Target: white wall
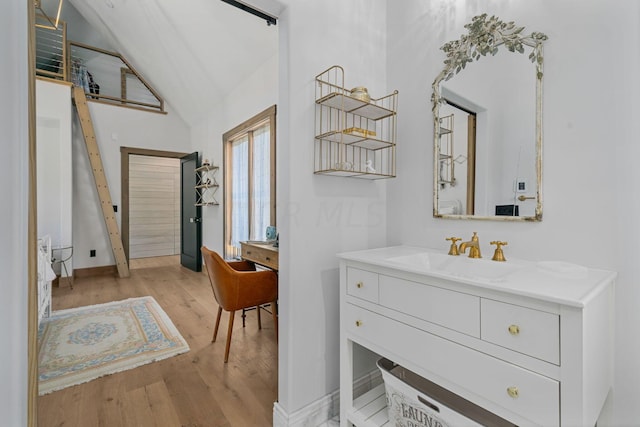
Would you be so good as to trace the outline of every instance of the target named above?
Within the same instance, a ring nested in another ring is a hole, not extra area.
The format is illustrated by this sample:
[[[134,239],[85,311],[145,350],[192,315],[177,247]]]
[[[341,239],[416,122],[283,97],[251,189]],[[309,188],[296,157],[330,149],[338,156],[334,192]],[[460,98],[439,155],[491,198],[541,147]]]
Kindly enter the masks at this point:
[[[28,174],[28,120],[27,15],[28,1],[13,1],[3,5],[3,11],[0,15],[0,22],[4,35],[0,39],[0,56],[7,65],[0,80],[0,91],[2,98],[0,105],[0,146],[2,150],[0,157],[0,179],[3,208],[0,212],[0,270],[2,274],[0,281],[0,324],[5,325],[0,330],[0,340],[2,347],[0,354],[0,412],[3,424],[10,426],[23,426],[27,424],[27,262]]]
[[[117,221],[121,225],[121,195],[120,146],[137,148],[183,152],[187,153],[192,151],[190,131],[187,125],[167,106],[167,115],[90,102],[89,107],[112,200],[118,206]],[[74,110],[73,137],[73,211],[74,265],[76,269],[100,266],[115,265],[114,259],[92,173],[86,148],[77,116]],[[88,257],[91,249],[96,249],[96,257]]]
[[[367,86],[372,97],[377,98],[390,93],[395,87],[386,85],[386,0],[329,0],[321,2],[310,0],[286,0],[286,8],[280,17],[280,62],[278,116],[278,222],[280,233],[279,305],[281,314],[279,342],[279,405],[283,411],[290,414],[337,389],[339,384],[339,277],[336,253],[386,245],[386,183],[318,175],[313,174],[314,154],[315,76],[336,64],[345,67],[345,83],[348,87]]]
[[[193,150],[201,153],[202,160],[209,159],[213,165],[221,166],[217,174],[217,180],[220,187],[216,194],[216,200],[221,204],[217,206],[202,207],[203,226],[203,245],[219,253],[223,253],[224,223],[223,185],[224,179],[222,135],[267,108],[277,103],[278,87],[278,58],[276,54],[266,62],[260,65],[253,74],[240,85],[232,90],[229,95],[222,100],[220,104],[204,115],[205,118],[194,125],[191,130]],[[276,146],[281,146],[278,140]]]
[[[68,23],[67,30],[67,39],[71,41],[79,42],[106,50],[113,51],[113,49],[100,32],[95,30],[76,9],[71,1],[67,1],[63,6],[61,14],[61,19]],[[46,2],[57,8],[58,1],[53,2]],[[44,9],[52,15],[58,11]]]
[[[636,217],[640,211],[640,201],[634,188],[640,177],[637,166],[640,148],[636,141],[639,129],[637,98],[640,89],[637,80],[640,70],[639,3],[619,0],[610,2],[565,0],[553,2],[538,0],[519,2],[504,0],[465,1],[435,0],[430,2],[407,0],[401,9],[388,4],[388,84],[399,89],[401,110],[398,120],[398,178],[389,183],[388,220],[389,242],[429,246],[447,251],[447,236],[469,237],[477,230],[485,256],[491,256],[490,240],[505,240],[510,243],[505,249],[506,257],[540,260],[561,260],[618,271],[616,306],[616,365],[615,388],[606,410],[613,418],[606,417],[597,425],[636,426],[640,418],[639,393],[636,386],[640,380],[640,339],[639,287],[636,282],[640,272],[636,245],[640,231]],[[541,31],[550,36],[545,48],[544,105],[544,217],[541,223],[504,223],[492,221],[453,221],[432,218],[432,142],[430,88],[431,82],[442,67],[444,53],[438,48],[447,41],[459,38],[471,17],[484,12],[525,26],[527,31]]]
[[[72,244],[72,151],[71,147],[72,135],[72,120],[71,89],[70,85],[60,84],[48,81],[36,80],[37,176],[38,236],[50,235],[53,247],[66,247]],[[55,272],[64,276],[73,271],[73,258],[66,262],[66,269],[60,269],[60,263],[55,266],[59,271]],[[69,251],[62,253],[55,251],[53,255],[59,259],[68,257]]]

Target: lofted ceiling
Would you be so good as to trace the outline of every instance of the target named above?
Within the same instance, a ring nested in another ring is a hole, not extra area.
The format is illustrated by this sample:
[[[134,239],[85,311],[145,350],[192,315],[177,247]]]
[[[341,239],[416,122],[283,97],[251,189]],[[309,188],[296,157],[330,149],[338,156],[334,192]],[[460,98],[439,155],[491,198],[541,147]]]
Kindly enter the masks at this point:
[[[85,42],[72,38],[74,13],[64,13],[69,4],[88,22],[90,30],[97,32],[111,49],[122,54],[143,76],[187,123],[193,124],[222,102],[226,95],[277,53],[277,25],[268,26],[266,21],[219,0],[66,0],[63,9],[63,16],[68,16],[67,21],[69,35],[74,41]]]

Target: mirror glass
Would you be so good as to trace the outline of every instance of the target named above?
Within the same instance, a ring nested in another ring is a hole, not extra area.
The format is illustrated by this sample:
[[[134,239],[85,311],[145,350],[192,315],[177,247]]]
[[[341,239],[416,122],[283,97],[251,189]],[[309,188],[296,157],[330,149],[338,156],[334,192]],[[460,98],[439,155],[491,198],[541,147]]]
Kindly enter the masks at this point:
[[[433,83],[434,141],[434,217],[443,217],[538,221],[542,219],[541,176],[542,131],[541,127],[542,57],[542,43],[547,37],[540,33],[524,34],[524,28],[481,14],[464,27],[470,31],[459,40],[447,43],[442,48],[447,55],[444,68]]]

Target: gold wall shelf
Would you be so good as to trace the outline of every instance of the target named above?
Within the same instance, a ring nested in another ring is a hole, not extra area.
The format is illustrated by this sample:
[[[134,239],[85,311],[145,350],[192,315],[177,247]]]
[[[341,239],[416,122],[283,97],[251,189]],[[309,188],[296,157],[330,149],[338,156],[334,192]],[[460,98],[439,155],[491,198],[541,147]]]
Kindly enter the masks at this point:
[[[439,176],[438,183],[442,189],[447,185],[456,186],[455,170],[454,147],[454,140],[453,136],[454,128],[454,113],[439,119],[440,125],[438,133],[439,137],[437,142],[439,154]]]
[[[379,179],[395,177],[395,153],[397,105],[397,91],[378,99],[367,97],[368,101],[356,97],[344,84],[344,69],[339,66],[334,66],[316,76],[316,102],[314,173],[366,179]]]

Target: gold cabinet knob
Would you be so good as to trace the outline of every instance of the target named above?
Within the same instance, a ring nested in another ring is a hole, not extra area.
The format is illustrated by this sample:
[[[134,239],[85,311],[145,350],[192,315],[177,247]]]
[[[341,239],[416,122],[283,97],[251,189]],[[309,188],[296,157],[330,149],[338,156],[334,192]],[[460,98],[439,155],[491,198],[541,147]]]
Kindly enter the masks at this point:
[[[510,397],[515,399],[519,397],[519,391],[517,387],[513,386],[507,388],[507,392]]]
[[[508,329],[509,333],[514,336],[518,335],[520,331],[519,326],[517,325],[513,325],[513,324],[508,327]]]
[[[363,322],[359,320],[356,320],[355,323],[356,326],[358,327],[362,326]]]
[[[361,289],[364,285],[362,281],[360,281],[356,283],[356,287],[360,289],[360,287]]]

